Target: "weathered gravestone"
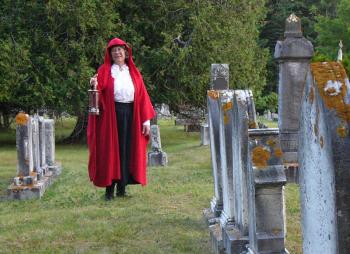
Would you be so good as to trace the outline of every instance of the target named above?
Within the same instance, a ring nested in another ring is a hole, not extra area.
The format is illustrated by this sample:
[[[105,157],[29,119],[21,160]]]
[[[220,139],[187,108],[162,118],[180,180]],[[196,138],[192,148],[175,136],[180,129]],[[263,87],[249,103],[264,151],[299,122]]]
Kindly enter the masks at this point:
[[[204,146],[209,145],[210,143],[209,127],[208,123],[203,123],[200,125],[201,129],[201,145]]]
[[[249,123],[253,120],[249,120],[248,107],[248,101],[251,94],[250,91],[236,90],[233,102],[233,115],[231,120],[232,122],[232,144],[233,160],[232,158],[233,168],[234,192],[235,206],[234,213],[235,223],[227,226],[222,231],[223,244],[227,254],[228,253],[241,253],[245,251],[248,240],[248,204],[247,181],[247,157],[248,133]]]
[[[249,233],[249,249],[250,253],[289,253],[285,248],[285,239],[286,229],[285,220],[284,187],[286,180],[282,159],[282,151],[280,146],[278,129],[264,129],[260,130],[249,130],[248,171],[248,199]]]
[[[16,121],[17,125],[16,130],[16,137],[17,157],[18,161],[17,166],[17,175],[14,179],[12,184],[7,188],[7,198],[11,200],[19,199],[18,200],[37,198],[41,198],[45,190],[53,181],[52,174],[47,170],[46,159],[41,157],[46,155],[45,154],[43,142],[45,143],[45,131],[44,120],[36,116],[32,117],[23,113],[19,113],[16,117]],[[56,164],[57,170],[55,171],[60,172],[61,167]]]
[[[60,175],[61,171],[61,164],[55,161],[55,124],[53,119],[44,119],[45,129],[45,160],[47,164],[48,171],[55,175]]]
[[[17,124],[16,129],[16,136],[17,158],[18,158],[17,163],[17,176],[22,177],[30,177],[32,174],[34,165],[33,158],[33,135],[32,130],[33,126],[31,117],[28,115],[23,113],[17,114],[16,121]],[[31,180],[32,181],[35,179]]]
[[[292,13],[286,20],[285,33],[284,32],[285,40],[283,41],[278,41],[275,48],[274,56],[279,65],[279,74],[278,109],[279,115],[278,122],[280,133],[281,146],[284,154],[283,159],[285,163],[297,163],[297,149],[300,108],[304,85],[307,72],[310,61],[313,55],[313,47],[310,41],[309,41],[303,37],[301,27],[301,22],[299,18]]]
[[[38,180],[42,179],[43,175],[44,175],[40,165],[40,153],[39,130],[39,126],[38,115],[34,115],[31,119],[32,123],[32,138],[33,144],[32,142],[33,152],[33,166],[34,172],[38,173],[37,174],[37,178]]]
[[[218,100],[220,96],[219,90],[227,90],[229,87],[229,68],[228,64],[211,64],[211,75],[210,90],[207,91],[207,101],[208,121],[209,129],[210,147],[211,153],[212,171],[214,179],[214,196],[211,202],[211,211],[214,217],[219,217],[221,213],[223,204],[222,197],[222,188],[221,165],[219,151],[220,151],[219,114],[219,105]]]
[[[344,68],[340,63],[334,62],[311,63],[311,68],[308,73],[304,95],[302,102],[299,144],[300,187],[301,201],[301,210],[303,241],[303,254],[309,254],[313,253],[342,254],[349,253],[350,247],[350,158],[349,154],[350,146],[349,128],[350,116],[350,84]]]
[[[166,153],[162,151],[160,134],[160,130],[158,125],[151,125],[151,147],[152,151],[148,153],[148,166],[166,166],[168,162],[167,155]]]
[[[241,119],[236,119],[234,113],[236,108],[233,104],[233,98],[238,98],[240,104],[245,109],[244,113],[246,118],[246,133],[249,126],[253,127],[257,126],[256,121],[255,110],[251,91],[247,90],[222,90],[218,91],[210,91],[208,99],[213,110],[213,105],[217,106],[218,121],[219,143],[219,149],[214,151],[217,147],[211,143],[212,158],[219,158],[220,169],[216,172],[217,176],[213,170],[214,178],[214,182],[220,175],[221,179],[221,185],[223,205],[220,216],[219,223],[214,224],[210,227],[210,231],[213,249],[215,253],[219,253],[226,249],[226,251],[233,251],[227,253],[240,253],[239,251],[244,249],[247,242],[248,237],[242,237],[242,234],[237,227],[237,222],[236,215],[240,220],[244,220],[238,210],[242,209],[243,204],[236,202],[241,202],[242,192],[244,188],[241,182],[244,179],[238,171],[237,167],[242,163],[238,158],[240,153],[235,150],[236,149],[234,140],[236,133],[235,121]],[[209,117],[209,119],[214,119],[214,117]],[[245,146],[247,148],[247,139]],[[244,201],[247,203],[247,199]]]

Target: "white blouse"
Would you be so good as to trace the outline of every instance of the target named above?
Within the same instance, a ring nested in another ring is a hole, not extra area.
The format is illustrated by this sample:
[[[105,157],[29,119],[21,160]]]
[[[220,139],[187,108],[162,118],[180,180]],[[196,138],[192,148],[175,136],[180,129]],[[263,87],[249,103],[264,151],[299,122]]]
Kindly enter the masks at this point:
[[[125,63],[124,65],[119,67],[118,65],[114,64],[113,64],[111,68],[111,74],[114,79],[114,99],[116,102],[129,103],[134,101],[134,86],[129,72],[129,68]]]
[[[135,91],[132,79],[129,71],[129,67],[125,64],[121,66],[114,64],[113,64],[111,68],[111,74],[114,79],[114,99],[116,102],[129,103],[133,102],[134,100],[134,93]],[[148,120],[143,123],[143,125],[150,125],[150,120]]]

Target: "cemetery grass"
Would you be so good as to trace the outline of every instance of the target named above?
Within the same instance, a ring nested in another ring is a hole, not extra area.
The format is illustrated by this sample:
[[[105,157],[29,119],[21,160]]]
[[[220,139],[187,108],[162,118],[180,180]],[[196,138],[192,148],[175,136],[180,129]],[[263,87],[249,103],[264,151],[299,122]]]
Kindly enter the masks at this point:
[[[174,126],[172,120],[160,121],[163,150],[168,154],[169,166],[161,168],[152,167],[148,169],[148,183],[147,187],[135,186],[128,186],[128,197],[115,199],[110,202],[103,201],[104,189],[95,187],[88,181],[87,168],[88,153],[85,145],[56,145],[56,160],[63,164],[63,173],[46,192],[42,200],[20,201],[11,201],[1,200],[0,205],[0,253],[25,253],[29,252],[44,253],[210,253],[210,242],[208,229],[202,217],[202,210],[208,206],[213,195],[213,187],[211,171],[209,147],[199,147],[199,133],[185,133],[182,126]],[[300,232],[300,216],[297,185],[287,185],[286,190],[286,202],[288,226],[287,247],[291,253],[301,253]],[[0,194],[3,199],[8,185],[16,170],[16,152],[14,138],[14,130],[0,133]],[[74,126],[74,118],[56,124],[56,135],[67,135]]]

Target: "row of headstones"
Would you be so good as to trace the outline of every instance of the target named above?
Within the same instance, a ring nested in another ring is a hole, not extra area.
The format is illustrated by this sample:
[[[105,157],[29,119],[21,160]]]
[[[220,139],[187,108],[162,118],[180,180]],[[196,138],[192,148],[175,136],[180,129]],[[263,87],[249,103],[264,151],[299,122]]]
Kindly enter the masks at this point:
[[[215,217],[210,222],[220,221],[210,227],[215,251],[223,250],[227,253],[284,253],[285,219],[283,186],[286,181],[282,165],[295,164],[300,167],[301,219],[303,238],[303,253],[347,253],[350,248],[350,190],[347,185],[350,178],[350,164],[348,153],[350,146],[349,130],[350,114],[350,84],[343,66],[335,62],[309,63],[313,53],[312,44],[302,37],[300,19],[292,14],[286,21],[285,41],[277,43],[275,56],[279,62],[280,71],[279,94],[279,129],[249,130],[249,104],[244,101],[241,91],[209,91],[208,96],[208,106],[215,195],[211,204],[211,211]],[[221,232],[223,246],[220,249],[217,232]],[[229,70],[224,65],[220,65],[215,72],[224,74],[219,68]]]
[[[17,159],[17,174],[14,178],[13,182],[8,189],[8,194],[9,198],[17,199],[26,199],[26,197],[20,197],[20,195],[13,195],[12,192],[18,192],[32,188],[35,188],[38,183],[45,181],[45,178],[53,175],[55,176],[60,174],[61,166],[55,162],[55,142],[54,119],[44,119],[44,117],[38,115],[30,116],[24,113],[19,113],[16,117],[16,137]]]
[[[284,241],[285,233],[284,196],[283,187],[286,182],[283,164],[281,158],[282,154],[279,142],[278,129],[256,129],[257,125],[252,92],[248,90],[223,90],[208,90],[208,113],[212,164],[214,179],[214,196],[211,203],[210,228],[213,246],[218,254],[223,248],[228,253],[243,253],[248,250],[258,254],[258,251],[282,253],[285,251]],[[213,68],[218,67],[213,64]]]
[[[303,237],[303,253],[334,253],[349,254],[350,246],[350,190],[348,183],[350,179],[350,164],[348,152],[350,148],[349,126],[350,118],[350,84],[345,70],[340,62],[326,62],[310,63],[313,53],[313,44],[302,36],[300,19],[293,14],[286,19],[285,40],[276,42],[275,57],[279,65],[279,118],[280,140],[285,164],[298,165],[299,169],[300,198],[301,210],[301,222]]]

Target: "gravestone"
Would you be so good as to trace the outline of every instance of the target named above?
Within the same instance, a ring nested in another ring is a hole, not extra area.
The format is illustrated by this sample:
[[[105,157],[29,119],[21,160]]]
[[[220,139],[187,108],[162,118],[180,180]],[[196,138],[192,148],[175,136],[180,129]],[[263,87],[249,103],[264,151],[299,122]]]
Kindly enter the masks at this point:
[[[46,170],[45,175],[42,166],[46,164],[46,158],[41,158],[47,154],[43,150],[46,146],[41,143],[46,142],[45,133],[44,119],[37,116],[31,117],[28,115],[20,112],[16,117],[16,121],[17,125],[16,130],[16,136],[17,156],[18,160],[17,167],[17,176],[13,178],[13,182],[7,189],[7,200],[23,200],[37,198],[41,198],[49,185],[52,184],[55,178],[61,171],[61,166],[54,162],[54,155],[49,153],[50,163],[52,163],[55,168],[55,175],[47,171],[47,166],[43,168]],[[54,153],[54,147],[51,143],[48,146],[49,150]],[[49,120],[50,125],[53,127],[53,120]],[[54,145],[54,138],[50,137],[51,139]],[[52,130],[50,135],[55,135]]]
[[[284,186],[286,182],[282,160],[282,151],[280,146],[278,129],[263,129],[259,130],[255,129],[248,132],[249,137],[248,164],[248,205],[249,227],[249,249],[250,253],[289,253],[285,248],[285,240],[286,228],[285,221]]]
[[[350,247],[350,190],[349,186],[350,176],[350,158],[349,154],[350,146],[349,128],[350,114],[350,84],[346,72],[341,63],[333,62],[311,63],[311,68],[308,73],[301,109],[301,119],[299,143],[300,193],[303,242],[303,254],[313,253],[342,254],[349,253]]]
[[[40,116],[38,117],[39,127],[39,146],[40,162],[40,166],[42,171],[44,175],[46,174],[48,169],[46,161],[46,150],[45,145],[46,143],[45,138],[46,138],[45,131],[45,121],[44,117]]]
[[[248,242],[248,204],[247,181],[247,175],[248,129],[250,120],[249,119],[248,108],[249,92],[242,90],[235,90],[235,95],[233,101],[233,116],[231,120],[232,122],[232,143],[233,157],[232,161],[233,165],[234,179],[235,206],[234,213],[235,223],[234,225],[230,225],[223,229],[222,233],[223,243],[226,253],[234,253],[240,254],[246,249],[246,245]]]
[[[55,157],[55,124],[53,119],[44,119],[45,129],[45,158],[47,165],[48,170],[53,174],[57,176],[61,174],[61,164],[56,162]]]
[[[26,177],[30,176],[33,171],[34,164],[33,159],[33,143],[32,134],[33,136],[32,127],[32,121],[29,115],[23,113],[19,113],[16,117],[16,136],[17,158],[17,176],[22,177]]]
[[[39,181],[43,176],[43,173],[40,164],[40,159],[39,134],[39,128],[38,115],[34,115],[31,120],[32,120],[32,130],[33,150],[33,158],[34,170],[37,174],[37,177]]]
[[[283,159],[285,163],[297,163],[297,156],[299,120],[301,100],[307,72],[310,61],[313,55],[313,47],[310,41],[309,41],[303,37],[301,27],[301,22],[299,18],[292,13],[286,20],[285,27],[285,41],[277,41],[274,56],[279,65],[278,106],[279,117],[278,122],[280,133],[281,146],[284,154]]]
[[[219,100],[219,130],[220,146],[219,153],[221,165],[222,188],[223,196],[223,207],[220,218],[220,225],[223,229],[228,224],[234,224],[235,201],[234,199],[235,195],[233,165],[232,157],[233,157],[232,143],[233,111],[233,102],[234,90],[221,90]]]
[[[211,75],[210,90],[227,90],[229,87],[229,65],[227,64],[212,64],[211,67]]]
[[[202,125],[201,123],[201,145],[204,146],[209,145],[210,141],[209,132],[209,127],[207,123],[203,123]]]
[[[148,153],[148,166],[166,166],[168,162],[167,155],[166,153],[162,151],[160,134],[160,130],[158,125],[151,125],[151,147],[152,151]]]

